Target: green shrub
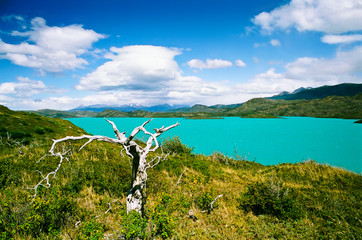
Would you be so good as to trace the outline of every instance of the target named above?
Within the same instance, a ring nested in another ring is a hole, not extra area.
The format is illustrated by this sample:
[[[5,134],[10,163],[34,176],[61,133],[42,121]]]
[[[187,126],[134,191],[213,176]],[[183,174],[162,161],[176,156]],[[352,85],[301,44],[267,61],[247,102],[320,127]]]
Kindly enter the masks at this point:
[[[193,150],[193,148],[189,147],[182,143],[178,136],[174,136],[176,137],[168,138],[162,142],[162,147],[165,152],[180,154],[191,154],[191,153]]]
[[[226,156],[219,152],[214,152],[211,156],[211,158],[215,161],[228,165],[232,165],[233,163],[233,159],[230,158]]]
[[[135,239],[146,239],[147,235],[146,229],[147,225],[147,220],[143,217],[139,213],[135,211],[131,211],[123,216],[123,219],[121,233],[122,239],[130,240]]]
[[[207,211],[209,212],[211,210],[210,207],[211,202],[215,199],[216,195],[213,189],[206,191],[201,194],[201,195],[196,198],[196,203],[199,208],[203,211]],[[212,206],[213,208],[217,208],[218,207],[217,200]]]
[[[45,134],[45,129],[42,127],[36,126],[34,130],[36,133],[41,135]]]
[[[167,194],[162,194],[161,198],[158,203],[152,211],[151,218],[154,225],[154,229],[152,229],[153,235],[161,235],[162,238],[165,239],[171,238],[174,233],[176,219],[172,216],[172,212],[168,205],[170,205],[172,200],[171,195]]]
[[[19,139],[24,138],[31,137],[31,134],[26,132],[14,131],[10,131],[9,134],[10,138],[15,139]]]
[[[246,192],[241,194],[240,203],[240,208],[247,212],[252,211],[256,215],[271,215],[281,219],[297,219],[301,217],[302,213],[301,209],[299,205],[296,201],[293,191],[286,188],[281,185],[272,184],[267,184],[263,182],[257,182],[252,184],[248,185]]]
[[[62,196],[58,191],[53,191],[47,200],[42,198],[36,198],[33,203],[30,207],[25,213],[24,218],[24,222],[19,226],[24,233],[35,236],[39,236],[40,233],[54,233],[55,231],[59,231],[75,212],[76,205],[74,201],[65,196]]]
[[[93,220],[87,221],[82,223],[81,227],[77,236],[77,239],[81,240],[85,239],[94,240],[103,239],[103,236],[104,228],[102,224],[96,222],[95,219],[91,219]]]

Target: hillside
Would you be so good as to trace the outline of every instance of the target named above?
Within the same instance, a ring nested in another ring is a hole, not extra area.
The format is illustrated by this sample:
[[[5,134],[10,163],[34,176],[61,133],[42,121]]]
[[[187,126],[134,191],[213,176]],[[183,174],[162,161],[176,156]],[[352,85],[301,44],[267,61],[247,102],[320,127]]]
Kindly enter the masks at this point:
[[[330,96],[320,99],[312,99],[308,100],[302,99],[298,100],[268,99],[263,98],[251,99],[243,104],[207,106],[198,104],[188,108],[182,108],[170,111],[162,112],[151,112],[143,110],[138,110],[129,112],[107,109],[101,112],[83,111],[67,111],[47,110],[31,111],[44,116],[60,118],[95,117],[134,117],[157,118],[179,117],[184,118],[208,118],[230,116],[262,118],[275,118],[279,116],[294,116],[311,117],[334,118],[357,119],[362,119],[362,92],[353,96]],[[342,84],[338,89],[345,87],[349,88],[350,84]],[[310,89],[299,92],[311,91],[316,89]]]
[[[291,93],[285,92],[283,92],[279,94],[272,97],[269,97],[269,99],[275,99],[294,100],[303,99],[307,100],[314,99],[321,99],[330,96],[353,96],[359,93],[362,93],[362,84],[343,83],[343,84],[336,85],[332,86],[324,86],[316,88],[304,88],[298,89]]]
[[[48,139],[61,136],[66,134],[73,133],[80,134],[85,132],[68,121],[60,119],[54,118],[50,118],[42,116],[38,114],[18,111],[12,111],[5,107],[0,105],[0,135],[3,139],[10,138],[17,141],[28,143],[37,139],[42,140],[46,137]]]
[[[319,164],[311,160],[295,164],[282,164],[271,166],[264,166],[254,162],[246,161],[237,156],[233,159],[216,152],[209,156],[192,154],[192,148],[182,144],[178,138],[168,139],[162,143],[164,152],[171,152],[167,159],[148,172],[146,213],[144,218],[134,214],[126,215],[125,208],[131,170],[128,159],[119,146],[101,142],[93,142],[80,152],[76,151],[82,143],[65,144],[62,150],[73,149],[68,155],[69,161],[65,161],[48,188],[41,188],[32,204],[33,190],[28,189],[40,181],[42,175],[54,170],[59,165],[59,158],[45,157],[52,142],[50,138],[68,135],[80,135],[84,131],[63,120],[46,118],[38,115],[11,111],[2,107],[0,112],[2,127],[7,131],[29,133],[31,137],[26,145],[13,144],[11,139],[1,139],[0,152],[0,239],[131,239],[138,233],[144,239],[362,239],[362,176],[345,170]],[[208,207],[217,195],[223,195],[214,203],[212,211]],[[44,129],[45,133],[39,134],[32,125]],[[150,155],[150,160],[157,155]]]
[[[253,117],[268,116],[266,117],[289,116],[318,117],[329,118],[362,119],[362,94],[358,94],[352,97],[330,96],[322,99],[306,100],[275,100],[262,98],[249,100],[241,106],[226,112],[231,116]]]

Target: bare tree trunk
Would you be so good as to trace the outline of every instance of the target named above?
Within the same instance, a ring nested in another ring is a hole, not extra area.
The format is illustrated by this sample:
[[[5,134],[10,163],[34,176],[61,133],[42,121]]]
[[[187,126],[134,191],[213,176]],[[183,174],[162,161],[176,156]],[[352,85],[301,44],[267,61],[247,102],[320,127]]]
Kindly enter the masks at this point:
[[[146,155],[140,154],[136,151],[137,146],[131,146],[130,151],[133,157],[132,168],[132,178],[130,188],[128,192],[127,199],[127,213],[133,210],[137,211],[138,213],[142,214],[143,212],[145,201],[144,201],[147,177],[147,174],[145,168],[146,159]]]
[[[118,144],[123,146],[128,156],[132,158],[132,176],[130,188],[127,197],[127,213],[134,210],[143,215],[144,204],[145,205],[147,175],[146,170],[155,166],[161,161],[161,157],[159,156],[150,161],[147,162],[147,157],[150,152],[155,152],[159,145],[157,139],[161,134],[179,125],[179,123],[174,124],[165,128],[164,126],[158,129],[154,129],[155,133],[151,133],[146,130],[145,127],[151,120],[146,121],[140,126],[135,128],[128,137],[125,136],[125,132],[120,132],[112,121],[107,120],[112,126],[117,139],[109,138],[110,137],[96,135],[96,136],[85,135],[77,137],[69,136],[57,140],[53,140],[53,144],[50,150],[50,156],[56,156],[60,158],[58,166],[54,171],[49,173],[45,176],[41,173],[43,178],[37,185],[30,189],[34,189],[33,201],[35,198],[40,185],[49,189],[51,180],[54,179],[63,162],[64,159],[68,160],[67,155],[70,150],[63,150],[63,152],[56,152],[56,146],[58,143],[70,140],[76,140],[89,139],[79,150],[83,149],[83,148],[94,140]],[[149,136],[145,147],[142,147],[136,143],[133,139],[140,131]]]

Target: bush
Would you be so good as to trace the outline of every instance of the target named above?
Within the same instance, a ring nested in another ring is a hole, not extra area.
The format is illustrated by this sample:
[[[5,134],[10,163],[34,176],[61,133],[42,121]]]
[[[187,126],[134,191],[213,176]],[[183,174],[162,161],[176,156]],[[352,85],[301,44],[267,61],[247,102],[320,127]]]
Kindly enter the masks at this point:
[[[164,239],[172,238],[171,237],[174,232],[175,227],[176,227],[175,223],[176,219],[172,215],[172,210],[171,212],[169,208],[168,210],[168,205],[171,204],[171,200],[172,200],[171,196],[168,194],[162,194],[162,196],[158,203],[153,210],[151,215],[152,221],[154,225],[153,234],[160,235]]]
[[[93,240],[102,239],[103,237],[104,228],[102,224],[97,223],[93,218],[92,220],[85,222],[83,222],[81,227],[77,236],[77,239],[81,240],[82,239]]]
[[[206,211],[210,212],[211,211],[210,206],[211,202],[215,199],[216,195],[213,190],[213,189],[206,191],[202,193],[198,198],[197,196],[196,202],[198,206],[202,211]],[[217,200],[213,205],[213,206],[211,207],[216,208],[218,207]]]
[[[276,185],[271,182],[269,185],[263,182],[258,182],[248,185],[246,192],[241,194],[240,203],[240,208],[246,211],[252,211],[256,215],[263,215],[265,214],[274,216],[281,219],[298,219],[302,216],[301,209],[299,205],[294,198],[295,198],[293,191],[289,190],[290,189],[284,187],[280,184]]]
[[[42,127],[36,126],[38,127],[35,127],[34,131],[38,134],[42,135],[45,134],[45,129]]]
[[[21,232],[31,235],[38,238],[40,233],[51,233],[58,232],[76,213],[76,203],[71,199],[63,195],[55,188],[50,194],[47,199],[39,198],[37,197],[24,214],[23,219],[24,222],[20,225]]]
[[[176,137],[168,138],[162,142],[162,147],[165,152],[180,154],[191,154],[191,153],[193,150],[194,149],[183,144],[182,143],[178,136],[174,136]]]
[[[122,227],[121,231],[122,239],[130,240],[135,239],[145,239],[147,235],[146,230],[145,232],[147,225],[147,220],[143,217],[137,212],[133,210],[127,214],[124,215],[123,220]]]

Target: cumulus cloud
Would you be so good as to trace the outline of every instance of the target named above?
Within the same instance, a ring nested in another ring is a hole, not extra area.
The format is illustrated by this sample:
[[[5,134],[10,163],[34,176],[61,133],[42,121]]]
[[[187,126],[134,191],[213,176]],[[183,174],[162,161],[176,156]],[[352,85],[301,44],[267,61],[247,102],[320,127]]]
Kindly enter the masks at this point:
[[[362,4],[360,0],[292,0],[289,4],[284,5],[269,12],[263,12],[254,17],[253,20],[254,24],[259,25],[265,32],[271,32],[278,29],[285,30],[292,28],[296,28],[299,32],[306,31],[316,31],[331,34],[340,34],[349,32],[362,30]]]
[[[235,61],[235,65],[239,67],[246,67],[246,66],[245,62],[239,59]]]
[[[59,72],[70,69],[80,68],[87,64],[86,59],[79,57],[91,49],[92,44],[105,36],[94,31],[85,29],[80,25],[71,25],[63,27],[50,27],[46,25],[46,21],[42,18],[39,17],[32,19],[31,24],[32,26],[30,31],[24,32],[13,31],[12,36],[27,37],[26,41],[19,44],[10,44],[3,42],[0,38],[0,59],[7,59],[16,64],[22,66],[34,68],[46,72]]]
[[[174,58],[177,55],[181,54],[181,50],[174,48],[168,48],[159,46],[141,45],[136,45],[119,48],[112,47],[107,57],[111,60],[98,67],[95,71],[81,78],[80,83],[75,87],[79,90],[106,90],[119,89],[140,90],[144,89],[151,90],[159,89],[167,82],[181,76],[180,70],[178,65]]]
[[[276,72],[276,70],[272,68],[266,72],[257,75],[247,83],[237,85],[240,92],[264,94],[265,95],[272,95],[284,91],[292,91],[300,87],[317,87],[323,85],[333,85],[345,82],[349,82],[362,83],[362,79],[361,75],[362,71],[362,47],[358,46],[348,51],[341,51],[337,53],[335,57],[331,59],[315,58],[307,58],[309,57],[300,58],[295,61],[285,65],[285,71],[281,73]]]
[[[193,59],[189,61],[188,60],[187,64],[189,67],[194,68],[201,69],[199,70],[206,69],[213,69],[230,67],[233,65],[232,62],[226,60],[218,59],[206,59],[206,62],[203,61],[199,59]]]
[[[322,42],[330,44],[348,44],[356,42],[362,41],[362,34],[352,34],[350,35],[326,35],[321,38]]]
[[[0,104],[19,109],[34,109],[49,108],[67,110],[83,104],[88,105],[100,103],[105,104],[120,104],[137,103],[143,105],[153,105],[162,103],[177,104],[191,104],[200,103],[208,105],[238,103],[245,101],[251,98],[270,96],[285,91],[292,91],[301,87],[317,87],[323,85],[333,85],[345,82],[362,83],[362,46],[358,46],[349,50],[339,51],[332,59],[303,57],[285,65],[284,71],[278,71],[272,68],[255,76],[247,82],[237,84],[217,82],[208,82],[196,76],[184,76],[172,57],[180,54],[180,50],[162,47],[150,46],[131,46],[123,48],[112,49],[113,56],[108,56],[111,58],[110,62],[124,61],[133,59],[135,52],[139,53],[140,62],[129,63],[133,68],[132,72],[115,71],[121,64],[114,68],[99,68],[94,72],[98,78],[84,78],[80,85],[86,90],[95,90],[96,93],[82,97],[54,97],[35,100],[30,97],[16,97],[16,93],[24,95],[27,90],[36,93],[48,91],[42,82],[25,78],[19,78],[16,84],[4,83],[0,85]],[[112,84],[108,77],[116,81],[123,78],[131,87],[124,86],[122,81]],[[149,64],[151,56],[159,55],[159,59],[152,58],[156,63]],[[142,75],[139,75],[137,69],[141,69]],[[149,75],[143,73],[146,68]],[[135,88],[136,83],[141,85]],[[165,66],[168,70],[161,68]],[[154,76],[159,76],[160,80]],[[87,82],[90,87],[86,87]]]
[[[88,74],[80,79],[79,84],[75,87],[79,90],[88,90],[97,91],[97,97],[93,96],[87,99],[90,101],[97,99],[103,99],[113,103],[129,103],[131,98],[134,103],[146,105],[163,103],[165,102],[174,104],[185,103],[205,102],[207,98],[211,99],[228,93],[231,89],[220,84],[216,83],[207,82],[196,76],[184,76],[182,72],[174,58],[182,53],[180,49],[148,45],[134,45],[120,48],[112,47],[106,57],[110,60],[97,68],[94,72]]]
[[[271,41],[270,39],[270,44],[273,46],[281,46],[281,45],[280,41],[276,39],[272,39]]]
[[[240,93],[252,95],[255,97],[257,96],[264,97],[269,95],[273,95],[279,93],[283,91],[292,91],[302,86],[310,86],[309,83],[299,79],[293,79],[286,77],[284,73],[277,73],[275,69],[271,68],[267,72],[258,74],[252,78],[249,82],[240,84],[239,83],[236,87]]]
[[[28,97],[37,94],[45,92],[49,90],[43,82],[38,80],[32,80],[28,78],[24,77],[18,77],[16,82],[5,82],[0,84],[0,95],[13,95],[19,97]]]

